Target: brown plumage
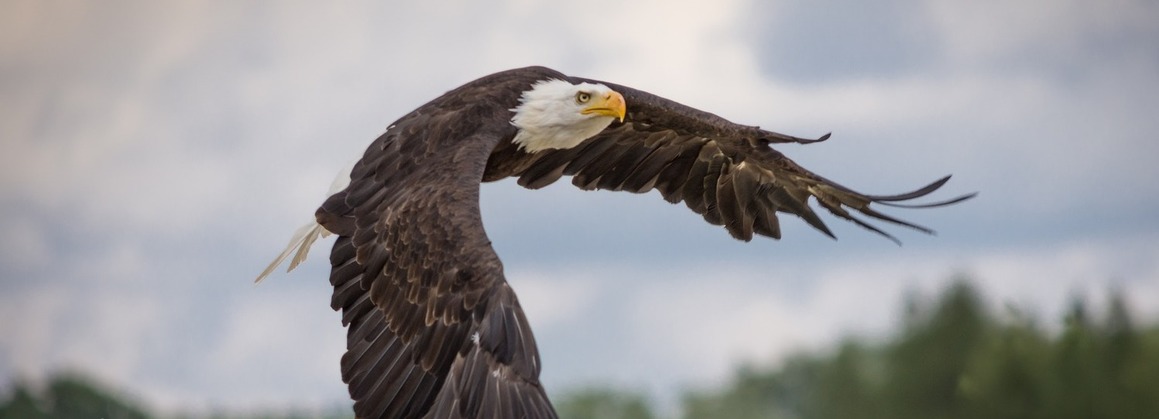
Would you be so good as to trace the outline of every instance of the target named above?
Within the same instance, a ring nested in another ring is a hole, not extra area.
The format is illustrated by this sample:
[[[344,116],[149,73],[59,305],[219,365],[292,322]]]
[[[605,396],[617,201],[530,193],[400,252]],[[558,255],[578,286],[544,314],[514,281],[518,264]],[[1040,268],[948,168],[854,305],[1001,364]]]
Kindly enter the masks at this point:
[[[806,140],[732,123],[714,115],[623,86],[571,77],[540,66],[495,73],[452,90],[399,119],[372,143],[351,173],[349,186],[327,199],[315,214],[319,225],[339,236],[331,254],[332,308],[341,310],[348,333],[347,351],[340,364],[358,417],[517,418],[556,417],[539,378],[539,355],[530,327],[514,293],[504,279],[503,268],[484,231],[479,210],[479,183],[517,176],[519,184],[535,190],[568,175],[579,188],[645,192],[655,189],[669,202],[683,202],[710,223],[723,226],[734,237],[748,242],[755,234],[780,239],[778,213],[795,215],[829,236],[833,235],[809,204],[809,198],[838,217],[847,219],[892,239],[887,233],[853,214],[930,232],[925,228],[871,210],[871,203],[891,205],[923,196],[940,187],[948,177],[913,192],[894,196],[863,195],[809,172],[768,146],[772,143],[809,143],[827,139]],[[511,141],[519,129],[510,122],[523,92],[546,79],[603,84],[623,95],[628,115],[574,148],[527,153]],[[922,206],[949,205],[971,195]]]

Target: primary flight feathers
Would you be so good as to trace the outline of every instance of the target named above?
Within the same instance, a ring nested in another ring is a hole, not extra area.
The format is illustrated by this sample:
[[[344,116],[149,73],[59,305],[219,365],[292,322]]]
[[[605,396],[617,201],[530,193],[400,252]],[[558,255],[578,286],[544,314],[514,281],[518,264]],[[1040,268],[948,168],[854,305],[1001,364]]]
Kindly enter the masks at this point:
[[[507,418],[550,418],[556,415],[538,378],[541,366],[536,344],[526,318],[483,229],[478,200],[480,183],[513,177],[524,187],[538,189],[568,175],[579,188],[645,192],[656,189],[667,202],[683,202],[711,224],[723,226],[734,238],[747,241],[755,235],[781,238],[779,213],[795,215],[826,235],[834,236],[809,203],[895,241],[894,237],[869,221],[883,221],[930,233],[930,229],[878,212],[871,204],[913,208],[939,207],[969,199],[974,194],[923,204],[905,203],[930,194],[946,183],[948,176],[912,192],[895,195],[864,195],[808,171],[769,146],[776,143],[812,143],[829,138],[803,139],[743,125],[641,91],[609,83],[568,76],[548,68],[529,67],[492,74],[445,93],[394,122],[368,149],[351,171],[349,185],[329,197],[315,213],[318,226],[339,236],[331,253],[332,308],[341,311],[348,330],[347,351],[340,363],[358,417]],[[291,253],[302,255],[322,229],[307,228],[259,279]]]

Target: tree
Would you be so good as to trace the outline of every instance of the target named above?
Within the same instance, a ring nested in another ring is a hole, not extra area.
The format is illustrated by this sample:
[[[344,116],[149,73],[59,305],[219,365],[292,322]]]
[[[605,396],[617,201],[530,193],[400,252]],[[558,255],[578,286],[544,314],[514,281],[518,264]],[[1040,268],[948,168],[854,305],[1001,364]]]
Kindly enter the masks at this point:
[[[989,314],[979,295],[963,280],[950,287],[932,304],[915,297],[907,298],[906,313],[900,332],[885,342],[872,344],[846,339],[836,351],[796,354],[777,369],[742,368],[724,389],[691,391],[684,398],[685,418],[788,418],[792,419],[887,418],[1144,418],[1159,417],[1159,326],[1140,330],[1120,294],[1111,294],[1106,315],[1096,321],[1082,300],[1076,299],[1066,317],[1063,333],[1052,336],[1015,307],[1003,318]]]
[[[947,290],[931,313],[918,313],[922,320],[910,322],[897,341],[888,346],[885,353],[887,374],[883,396],[888,407],[884,415],[895,418],[933,419],[966,417],[962,389],[967,369],[971,366],[977,350],[982,346],[991,320],[986,316],[979,295],[964,281],[959,281]]]
[[[79,419],[99,418],[116,419],[145,419],[149,417],[142,409],[114,395],[112,391],[76,373],[59,374],[52,378],[44,392],[39,395],[29,389],[26,383],[18,383],[9,399],[0,404],[0,418],[21,418],[36,419],[40,418]]]
[[[561,419],[650,419],[655,418],[644,397],[635,393],[591,388],[571,392],[566,394],[554,404]]]

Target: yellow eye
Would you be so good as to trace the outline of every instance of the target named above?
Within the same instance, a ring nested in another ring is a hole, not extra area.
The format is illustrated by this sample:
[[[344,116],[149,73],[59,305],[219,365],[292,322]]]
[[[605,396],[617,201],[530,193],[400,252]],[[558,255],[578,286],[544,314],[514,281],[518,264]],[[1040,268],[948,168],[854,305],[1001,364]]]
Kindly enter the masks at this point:
[[[590,93],[586,92],[578,92],[576,95],[576,99],[577,103],[581,104],[586,103],[591,99],[591,97]]]

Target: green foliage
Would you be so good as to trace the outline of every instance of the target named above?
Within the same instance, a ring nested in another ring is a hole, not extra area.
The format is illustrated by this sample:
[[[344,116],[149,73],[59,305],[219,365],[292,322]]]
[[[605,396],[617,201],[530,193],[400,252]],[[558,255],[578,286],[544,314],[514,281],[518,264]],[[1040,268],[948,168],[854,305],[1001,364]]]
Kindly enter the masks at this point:
[[[142,409],[123,400],[118,396],[87,379],[75,374],[61,374],[52,379],[47,388],[38,394],[23,383],[18,383],[7,400],[0,404],[0,418],[5,419],[10,418],[37,419],[41,418],[78,419],[100,418],[115,419],[144,419],[149,417]]]
[[[998,315],[989,311],[977,292],[962,280],[932,302],[910,298],[899,333],[887,340],[873,343],[849,338],[830,351],[794,355],[774,369],[743,365],[723,388],[685,392],[682,399],[683,418],[780,419],[924,419],[991,418],[995,419],[1114,418],[1159,418],[1159,325],[1138,326],[1120,295],[1112,294],[1105,313],[1092,315],[1082,300],[1074,300],[1060,330],[1051,333],[1014,307]],[[19,382],[0,398],[0,418],[147,418],[151,416],[116,393],[72,373],[54,377],[42,390]],[[588,388],[554,398],[561,418],[651,419],[655,417],[645,397],[636,393]],[[319,413],[295,413],[289,409],[280,413],[214,414],[209,417],[283,418],[318,417]],[[350,409],[343,408],[325,417],[350,417]]]
[[[570,392],[555,400],[554,404],[561,419],[652,419],[654,416],[644,397],[638,394],[627,392],[619,392],[607,389],[590,388]]]
[[[710,394],[690,393],[685,396],[684,404],[685,416],[689,418],[716,418],[725,416],[719,416],[719,412],[729,412],[727,417],[738,419],[761,418],[776,418],[775,410],[777,405],[776,400],[765,396],[770,395],[793,394],[793,389],[784,389],[777,387],[782,384],[766,374],[754,374],[751,367],[742,367],[737,372],[733,383],[725,390],[718,394]],[[799,369],[807,374],[807,367]]]
[[[802,354],[791,358],[779,369],[763,371],[744,369],[726,389],[690,393],[684,397],[684,418],[902,418],[1159,418],[1159,326],[1141,330],[1135,326],[1121,297],[1113,294],[1101,322],[1091,318],[1082,301],[1074,301],[1061,334],[1053,337],[1015,309],[1000,318],[988,313],[980,297],[964,280],[949,288],[932,307],[910,300],[902,331],[890,341],[874,345],[849,340],[831,354]]]

